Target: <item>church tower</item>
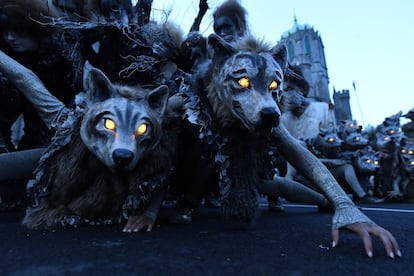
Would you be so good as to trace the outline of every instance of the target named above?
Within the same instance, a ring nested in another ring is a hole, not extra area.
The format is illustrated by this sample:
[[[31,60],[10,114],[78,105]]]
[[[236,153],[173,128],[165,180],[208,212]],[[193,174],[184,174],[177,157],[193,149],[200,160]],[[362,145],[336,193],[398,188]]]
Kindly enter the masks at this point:
[[[281,41],[279,42],[285,45],[287,49],[288,61],[291,65],[299,66],[306,80],[309,82],[310,86],[308,97],[313,98],[318,101],[321,101],[329,103],[331,102],[329,90],[329,81],[324,51],[324,47],[320,36],[309,24],[298,24],[296,16],[295,15],[293,27],[282,34]]]
[[[333,98],[335,105],[335,115],[337,122],[339,122],[343,120],[352,120],[352,116],[350,104],[350,97],[349,90],[344,89],[346,90],[337,91],[336,92],[334,88]]]

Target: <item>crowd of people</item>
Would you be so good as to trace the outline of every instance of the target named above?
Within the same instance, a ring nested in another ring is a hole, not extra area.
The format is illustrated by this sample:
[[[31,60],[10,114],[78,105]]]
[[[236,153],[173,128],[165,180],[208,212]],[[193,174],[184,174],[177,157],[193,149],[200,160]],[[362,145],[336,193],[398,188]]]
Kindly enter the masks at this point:
[[[179,28],[173,27],[168,34],[160,32],[154,27],[147,27],[150,23],[151,1],[139,1],[135,7],[128,1],[104,1],[96,7],[83,7],[74,1],[3,1],[0,7],[0,24],[1,28],[0,49],[35,73],[52,94],[68,106],[74,105],[75,95],[82,90],[82,72],[85,61],[102,70],[112,79],[126,83],[133,82],[135,72],[140,71],[140,78],[148,78],[147,82],[163,82],[176,89],[173,75],[180,69],[182,74],[190,72],[195,64],[200,63],[206,56],[205,39],[195,32],[191,32],[185,40]],[[355,121],[340,122],[340,129],[331,130],[330,136],[326,132],[324,121],[318,121],[318,134],[314,131],[304,136],[305,130],[299,135],[308,148],[322,160],[345,190],[354,195],[356,202],[377,203],[385,200],[396,201],[414,201],[414,163],[413,152],[414,148],[413,121],[400,127],[400,116],[414,119],[413,109],[403,116],[402,112],[385,119],[383,124],[374,129],[363,130]],[[46,126],[30,101],[0,72],[0,91],[2,100],[0,104],[0,152],[5,153],[47,147],[54,133]],[[309,108],[310,101],[304,100],[290,111],[283,107],[295,92],[297,97],[306,99],[307,84],[305,79],[288,77],[281,103],[282,113],[296,112],[295,116],[299,117]],[[247,31],[246,22],[238,22],[240,33],[227,31],[235,27],[232,20],[216,14],[214,26],[215,32],[227,40],[235,40]],[[15,205],[16,197],[9,194],[10,180],[3,181],[0,192],[2,206]],[[130,57],[133,52],[147,54],[155,59],[145,61],[153,66],[151,70],[136,68],[138,62]],[[139,36],[128,38],[120,30],[133,24],[140,28]],[[169,36],[163,40],[173,45],[154,45],[155,41],[154,36]],[[206,198],[207,205],[219,206],[219,200],[212,195]],[[288,177],[307,184],[306,179],[289,171]],[[174,63],[159,62],[167,58]],[[24,195],[24,188],[16,194]],[[86,10],[94,8],[94,13]]]
[[[86,60],[104,71],[110,78],[129,84],[133,78],[134,71],[131,66],[137,61],[131,58],[130,53],[145,53],[154,59],[145,61],[153,65],[149,71],[154,70],[162,74],[148,73],[148,82],[167,82],[171,88],[176,85],[173,80],[179,66],[183,74],[205,58],[206,52],[203,38],[193,32],[184,39],[179,28],[171,27],[168,34],[157,32],[156,27],[143,27],[150,25],[149,14],[151,7],[151,1],[140,1],[134,8],[129,1],[117,1],[117,7],[105,5],[112,1],[102,1],[101,6],[87,7],[78,4],[74,1],[55,1],[51,2],[39,1],[3,1],[0,7],[1,50],[34,72],[41,80],[49,91],[66,105],[73,105],[76,94],[82,90],[82,67]],[[293,136],[303,141],[306,146],[322,160],[345,190],[352,194],[357,202],[378,203],[385,201],[414,201],[414,181],[414,150],[413,121],[400,127],[400,116],[414,119],[414,114],[412,110],[403,115],[399,113],[385,119],[383,124],[375,128],[364,130],[353,120],[341,122],[338,129],[330,129],[329,135],[326,128],[328,119],[312,118],[313,122],[309,123],[309,112],[316,103],[320,111],[328,107],[307,99],[308,83],[297,73],[291,74],[287,73],[286,81],[280,104],[283,114],[282,119]],[[2,99],[0,106],[0,152],[5,153],[47,147],[53,134],[40,118],[33,106],[0,71],[0,91]],[[223,19],[216,13],[215,32],[227,40],[234,40],[248,30],[245,22],[238,22],[241,33],[228,34],[227,29],[236,27],[231,25],[234,20]],[[0,202],[4,208],[15,205],[24,195],[24,184],[17,185],[22,187],[18,193],[14,187],[11,192],[20,196],[10,195],[10,182],[15,180],[3,180],[0,192]],[[140,27],[140,33],[133,39],[126,39],[121,29],[132,24]],[[315,125],[313,131],[289,129],[291,117],[295,118],[296,129],[300,122],[301,115],[307,126]],[[293,167],[288,166],[286,177],[297,180],[310,186],[306,179],[292,172]],[[212,195],[206,198],[207,205],[219,206],[219,200]],[[165,45],[152,45],[156,41],[153,36],[168,36],[157,41],[165,41]],[[281,206],[269,200],[270,209],[281,210]],[[282,165],[278,172],[285,176],[285,166]],[[175,62],[162,62],[164,58]]]
[[[331,111],[334,106],[308,98],[309,84],[303,76],[299,66],[290,66],[287,70],[285,78],[285,87],[279,104],[282,112],[282,121],[291,134],[300,141],[323,162],[346,192],[353,197],[354,201],[360,203],[401,202],[413,202],[413,175],[414,169],[413,146],[414,141],[413,130],[414,125],[412,121],[401,126],[400,121],[402,117],[413,120],[413,110],[409,110],[405,115],[401,111],[384,119],[383,124],[365,129],[355,120],[350,119],[337,122]],[[289,163],[286,168],[281,167],[280,171],[286,178],[296,180],[313,188],[312,184],[295,170]],[[277,199],[269,200],[269,209],[277,211],[281,209]]]
[[[308,141],[308,148],[317,155],[329,169],[344,189],[352,194],[356,202],[365,203],[396,202],[413,202],[414,150],[414,140],[409,130],[413,125],[412,121],[400,127],[401,112],[386,118],[384,122],[376,127],[365,130],[354,120],[347,120],[340,122],[339,129],[321,130],[317,137]],[[402,116],[410,118],[412,111]]]
[[[67,107],[75,107],[75,98],[83,89],[83,71],[86,64],[101,70],[114,82],[131,85],[154,85],[167,84],[172,91],[176,91],[177,68],[188,70],[193,61],[185,56],[180,49],[183,38],[181,29],[173,24],[150,22],[151,1],[139,1],[134,7],[130,1],[94,1],[86,3],[77,1],[9,1],[0,2],[0,50],[33,72],[41,81],[47,90]],[[36,167],[36,162],[26,162],[30,159],[35,160],[40,157],[41,150],[49,146],[55,131],[47,126],[35,106],[44,104],[33,97],[26,97],[4,73],[0,71],[0,91],[2,99],[0,106],[0,153],[24,153],[24,158],[12,155],[3,157],[2,162],[13,160],[19,168],[12,174],[10,170],[11,165],[2,168],[0,179],[2,184],[0,192],[2,208],[13,207],[25,197],[25,177],[33,177],[22,171],[33,171]]]
[[[0,163],[0,179],[2,183],[0,193],[0,204],[7,209],[10,202],[4,192],[8,187],[13,186],[11,201],[17,201],[15,187],[21,186],[21,207],[27,206],[25,190],[27,179],[39,174],[35,170],[45,148],[55,141],[54,123],[58,122],[60,132],[70,117],[60,118],[61,113],[54,111],[49,114],[59,114],[53,119],[42,113],[45,109],[42,100],[54,97],[58,99],[59,109],[63,106],[77,110],[82,104],[79,94],[88,83],[83,79],[83,73],[88,66],[98,68],[110,81],[129,86],[139,85],[148,88],[167,85],[172,96],[185,86],[185,80],[190,75],[206,76],[205,61],[214,60],[214,51],[227,50],[249,35],[248,27],[245,20],[245,11],[237,1],[227,0],[213,15],[215,37],[209,41],[198,32],[199,23],[207,8],[206,1],[200,1],[200,10],[189,33],[185,37],[180,28],[169,22],[154,22],[150,21],[151,0],[138,1],[134,6],[130,1],[101,0],[88,2],[49,0],[23,1],[5,0],[0,3],[0,51],[33,72],[45,87],[45,93],[39,97],[33,93],[26,93],[27,84],[8,78],[0,71],[0,88],[2,99],[0,109],[0,160],[6,160],[10,153],[30,151],[33,162],[21,163],[15,160],[17,170],[23,170],[10,179],[10,164]],[[405,137],[393,116],[387,120],[373,132],[372,148],[381,152],[384,160],[391,155],[399,159],[391,162],[391,168],[380,165],[369,185],[365,186],[348,183],[359,201],[374,202],[384,199],[411,199],[412,178],[404,176],[396,189],[390,189],[389,180],[394,180],[397,166],[400,177],[405,169],[413,166],[411,159],[412,153],[407,127],[403,128]],[[331,204],[335,208],[332,237],[336,245],[339,238],[339,228],[346,227],[362,236],[368,256],[373,257],[368,235],[373,234],[381,238],[390,257],[401,256],[396,240],[391,234],[362,214],[336,184],[332,176],[320,177],[308,172],[308,177],[314,179],[324,191],[325,199],[320,193],[324,206]],[[301,152],[312,160],[317,160],[292,139],[284,128],[277,125],[279,118],[276,100],[284,117],[283,101],[296,90],[306,91],[306,82],[282,63],[286,57],[282,48],[277,49],[278,57],[269,55],[270,47],[265,54],[270,56],[273,74],[275,67],[281,82],[284,73],[286,81],[279,94],[279,84],[274,78],[266,91],[272,91],[269,100],[275,107],[267,118],[271,133],[279,137],[297,156]],[[343,178],[347,181],[359,172],[353,164],[362,148],[348,155],[349,148],[340,143],[333,156],[312,142],[324,132],[319,130],[323,124],[318,123],[318,132],[302,141],[314,154],[328,154],[318,156],[326,165],[338,182]],[[219,195],[216,190],[202,191],[201,197],[194,198],[196,206],[204,200],[213,207],[221,206],[220,197],[223,193],[222,180]],[[279,194],[268,192],[278,185],[277,177],[284,177],[281,173],[276,175],[274,181],[269,180],[267,175],[262,178],[270,181],[261,182],[261,177],[247,176],[269,195]],[[255,209],[256,194],[245,193],[241,203],[249,206],[243,210]],[[174,216],[183,224],[191,222],[191,212]],[[243,76],[236,82],[243,88],[250,88],[250,80]],[[227,178],[226,162],[222,162],[219,178]],[[231,163],[235,179],[245,171]],[[207,80],[191,78],[196,86],[206,86]],[[241,146],[231,160],[242,158],[245,153]],[[346,169],[338,168],[335,160],[343,161],[346,155]],[[309,104],[305,99],[298,115],[303,114]],[[311,197],[315,196],[298,183],[298,188]],[[210,181],[209,176],[196,175],[201,182]],[[128,221],[127,230],[136,232],[143,228],[130,226]],[[327,171],[319,162],[314,162],[315,168]],[[35,173],[26,179],[24,169]],[[281,167],[274,170],[282,172],[285,162],[281,160]],[[279,198],[269,197],[269,206]],[[230,209],[238,215],[237,203]],[[43,196],[47,196],[49,186],[45,188]],[[267,173],[273,171],[266,167],[263,171]],[[188,174],[198,173],[187,169]],[[308,181],[302,177],[303,185]],[[321,138],[328,143],[332,140]],[[297,177],[292,172],[289,177]],[[113,129],[114,125],[104,126]],[[41,149],[33,153],[32,149]],[[398,164],[409,164],[404,167]],[[12,207],[19,205],[13,202]]]

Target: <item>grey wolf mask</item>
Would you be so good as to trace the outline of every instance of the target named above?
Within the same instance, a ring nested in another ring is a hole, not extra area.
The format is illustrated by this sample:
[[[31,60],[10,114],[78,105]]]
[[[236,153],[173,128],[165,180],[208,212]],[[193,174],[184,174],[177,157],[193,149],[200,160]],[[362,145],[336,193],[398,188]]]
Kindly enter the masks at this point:
[[[408,139],[405,137],[403,137],[400,144],[399,153],[400,159],[401,159],[404,171],[411,176],[414,176],[414,143],[412,139]]]
[[[36,179],[28,182],[28,192],[33,204],[28,210],[22,224],[34,229],[72,226],[92,221],[120,222],[123,216],[142,214],[150,203],[155,192],[165,188],[172,169],[172,155],[175,148],[173,144],[175,140],[172,133],[175,129],[175,124],[170,121],[178,117],[167,115],[172,114],[167,107],[169,92],[167,86],[160,86],[151,90],[140,87],[123,86],[114,84],[99,69],[91,69],[84,82],[86,93],[78,97],[76,109],[68,113],[57,128],[56,134],[51,145],[42,157],[36,173]]]
[[[341,138],[343,138],[348,134],[354,132],[362,132],[362,126],[358,124],[359,123],[355,120],[341,120],[340,124],[339,125],[339,131],[341,135]]]
[[[382,123],[376,127],[375,131],[376,145],[377,149],[388,152],[394,152],[399,146],[400,141],[403,135],[402,134],[400,123],[400,120],[402,113],[401,111],[391,116],[386,117]]]
[[[342,137],[344,143],[343,145],[344,149],[351,150],[361,149],[365,148],[368,144],[369,142],[367,138],[363,136],[361,132],[350,132],[352,133],[348,133],[345,137]]]
[[[290,112],[297,117],[299,117],[305,112],[306,108],[310,105],[310,101],[299,91],[295,90],[291,90],[287,91],[283,91],[281,98],[279,105],[282,112],[283,113]]]
[[[207,97],[212,105],[213,111],[221,124],[225,126],[229,124],[234,125],[237,120],[240,126],[244,127],[251,133],[269,132],[272,127],[277,126],[279,122],[280,112],[275,99],[278,97],[279,87],[283,79],[283,70],[282,68],[285,63],[286,52],[284,47],[276,49],[272,52],[270,48],[263,44],[252,38],[244,40],[240,43],[230,44],[226,42],[217,35],[211,35],[208,40],[209,51],[212,57],[212,76],[208,79],[212,80],[208,88],[208,92]]]
[[[140,159],[148,152],[158,145],[161,135],[161,119],[165,111],[168,95],[168,89],[165,85],[151,91],[142,90],[142,93],[137,93],[138,89],[131,87],[113,85],[100,71],[93,69],[90,73],[86,82],[87,95],[86,102],[88,109],[82,121],[80,132],[82,140],[89,150],[97,156],[103,164],[112,170],[124,170],[129,171],[135,168]]]
[[[330,158],[337,158],[337,154],[341,151],[341,147],[343,144],[343,140],[339,138],[337,131],[334,129],[329,130],[325,129],[320,129],[319,134],[314,138],[310,139],[310,142],[316,151],[320,153],[324,156]]]
[[[353,165],[358,176],[374,175],[377,174],[380,168],[379,162],[380,156],[379,157],[379,152],[375,151],[370,147],[365,148],[357,151],[357,154],[355,159]]]

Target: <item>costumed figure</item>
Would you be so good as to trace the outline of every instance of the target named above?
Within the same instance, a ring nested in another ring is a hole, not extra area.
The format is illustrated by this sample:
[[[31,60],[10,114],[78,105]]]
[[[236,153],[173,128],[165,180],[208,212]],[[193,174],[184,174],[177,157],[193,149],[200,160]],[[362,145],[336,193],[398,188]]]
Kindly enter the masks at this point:
[[[414,109],[412,109],[402,116],[412,120],[402,126],[402,131],[404,135],[401,140],[400,143],[398,156],[399,160],[399,173],[396,178],[394,182],[393,190],[398,191],[399,198],[403,201],[414,202]]]
[[[380,152],[380,170],[374,180],[374,194],[379,197],[385,198],[390,201],[399,200],[399,192],[393,188],[398,186],[395,182],[398,176],[399,172],[398,168],[399,166],[398,150],[403,133],[400,124],[400,120],[402,113],[400,110],[400,112],[385,118],[383,122],[377,126],[371,135],[372,139],[370,139],[374,148]]]
[[[327,130],[321,129],[318,136],[308,141],[308,147],[329,170],[345,191],[351,189],[351,193],[355,196],[354,200],[360,203],[377,203],[382,202],[382,199],[371,196],[364,189],[360,183],[357,176],[353,165],[354,153],[348,154],[348,152],[342,152],[342,146],[344,142],[343,140],[339,138],[338,133],[335,129]]]
[[[371,196],[373,196],[374,192],[374,182],[373,178],[377,175],[380,169],[380,156],[378,151],[376,151],[369,146],[362,149],[358,149],[355,156],[353,158],[353,166],[355,170],[358,180],[365,192]]]
[[[324,195],[334,207],[335,211],[332,227],[333,241],[334,246],[338,245],[340,227],[345,227],[359,233],[363,239],[367,254],[372,257],[372,248],[368,233],[379,236],[384,242],[388,256],[393,257],[400,254],[396,241],[390,233],[373,222],[358,209],[340,187],[332,175],[320,161],[294,138],[289,133],[283,125],[279,124],[280,114],[276,101],[283,78],[283,68],[286,64],[286,50],[281,47],[271,48],[250,37],[230,44],[215,34],[209,36],[208,43],[211,59],[200,66],[190,85],[183,84],[181,91],[186,99],[186,119],[194,132],[194,145],[187,144],[187,148],[201,146],[202,156],[187,155],[193,168],[201,169],[208,159],[211,163],[203,170],[217,173],[218,183],[203,182],[198,178],[187,182],[192,185],[213,184],[218,185],[223,199],[223,212],[227,218],[240,222],[249,223],[253,221],[256,214],[260,194],[275,196],[279,193],[277,184],[273,180],[273,165],[269,163],[268,146],[275,145],[278,151],[301,172],[318,186]]]
[[[299,67],[288,64],[284,70],[284,80],[280,100],[278,104],[281,111],[281,122],[289,132],[293,136],[304,144],[307,139],[311,139],[317,136],[321,127],[328,128],[331,124],[331,119],[329,115],[329,104],[313,100],[307,97],[309,92],[309,84],[303,75]],[[291,164],[287,162],[284,176],[286,179],[298,181],[308,186],[314,186],[300,174],[299,174]],[[270,210],[276,211],[281,208],[277,198],[268,198],[268,205]],[[319,210],[328,210],[319,204]]]
[[[307,97],[309,90],[309,84],[304,77],[299,67],[290,65],[285,68],[283,88],[280,99],[279,106],[282,113],[281,117],[281,121],[292,136],[301,141],[305,146],[305,141],[316,137],[319,133],[320,128],[328,129],[332,125],[329,114],[329,104],[322,102],[315,101]],[[296,175],[296,171],[294,167],[288,163],[287,166],[286,178],[291,179],[295,179]]]
[[[343,141],[341,148],[340,157],[350,162],[353,166],[358,180],[365,192],[372,196],[373,194],[373,177],[379,172],[379,153],[372,148],[369,144],[369,140],[362,130],[362,126],[355,120],[344,120],[340,122],[338,134]]]
[[[2,35],[0,42],[0,46],[3,51],[34,72],[41,80],[49,91],[60,100],[67,105],[73,103],[74,95],[81,91],[81,79],[76,80],[72,70],[72,63],[61,54],[62,50],[58,42],[59,30],[48,25],[54,18],[58,18],[61,14],[52,4],[42,0],[26,1],[6,0],[0,2],[0,27]],[[15,147],[21,150],[45,147],[50,143],[50,139],[53,134],[48,129],[37,114],[32,105],[17,91],[19,98],[15,101],[17,95],[11,95],[3,100],[9,106],[6,110],[13,108],[23,114],[24,123],[23,128],[24,133],[22,137],[21,141],[17,141]],[[3,83],[12,93],[16,93],[9,80]],[[10,116],[14,112],[10,112],[5,116]]]
[[[138,231],[143,228],[152,229],[167,186],[167,181],[172,169],[175,137],[180,128],[174,121],[180,122],[180,118],[166,106],[170,94],[166,85],[151,89],[113,84],[99,69],[85,70],[85,93],[77,95],[76,109],[69,108],[49,93],[40,81],[32,72],[0,52],[0,68],[15,84],[33,104],[46,124],[57,131],[53,141],[42,156],[36,172],[36,178],[28,183],[28,196],[32,200],[22,224],[30,228],[38,229],[76,226],[82,224],[119,223],[124,218],[129,219],[123,231]]]
[[[414,202],[414,139],[410,138],[404,136],[401,140],[399,150],[398,156],[399,160],[399,167],[398,169],[399,173],[396,177],[393,183],[393,191],[395,191],[395,195],[394,198],[403,201]]]
[[[53,95],[67,105],[73,104],[74,97],[81,89],[81,81],[77,82],[72,70],[72,63],[61,54],[62,50],[58,42],[59,31],[47,24],[62,14],[49,2],[42,0],[5,0],[0,2],[0,49],[34,72],[42,81],[49,91],[53,91]],[[0,91],[2,99],[0,105],[0,152],[9,152],[0,156],[0,163],[8,165],[0,171],[0,195],[3,206],[24,207],[25,199],[25,182],[30,178],[38,160],[45,147],[49,145],[53,134],[38,115],[32,105],[6,75],[0,72]]]

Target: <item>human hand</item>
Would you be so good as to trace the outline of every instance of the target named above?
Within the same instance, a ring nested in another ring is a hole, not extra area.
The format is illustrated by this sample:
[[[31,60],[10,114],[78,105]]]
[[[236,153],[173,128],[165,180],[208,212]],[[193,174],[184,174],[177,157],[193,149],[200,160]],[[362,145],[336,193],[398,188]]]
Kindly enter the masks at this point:
[[[373,252],[371,234],[377,237],[381,240],[384,245],[386,252],[387,256],[393,259],[395,258],[395,256],[401,257],[402,255],[397,242],[393,235],[385,229],[372,222],[355,222],[344,227],[358,234],[362,239],[366,253],[371,259],[373,256]],[[339,229],[333,229],[332,232],[332,247],[337,247],[339,243]]]
[[[133,216],[129,216],[127,223],[123,229],[123,232],[138,232],[144,228],[146,227],[148,229],[145,231],[149,232],[151,231],[154,225],[155,221],[151,218],[147,216],[142,214],[143,215]]]
[[[402,200],[404,196],[403,194],[397,191],[393,191],[395,190],[391,191],[388,191],[387,194],[387,198],[390,199],[398,200]]]

